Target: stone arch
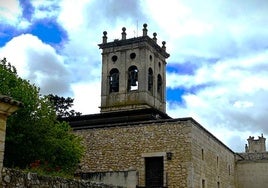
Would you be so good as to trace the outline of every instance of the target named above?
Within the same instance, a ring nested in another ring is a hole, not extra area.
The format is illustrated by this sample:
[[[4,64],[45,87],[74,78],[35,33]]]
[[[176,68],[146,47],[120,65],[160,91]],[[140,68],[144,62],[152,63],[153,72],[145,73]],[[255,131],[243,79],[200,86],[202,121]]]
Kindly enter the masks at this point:
[[[128,91],[130,91],[137,90],[138,88],[138,68],[135,66],[133,65],[129,67],[128,70]]]
[[[162,99],[163,95],[163,83],[162,78],[160,74],[158,74],[157,79],[157,92],[161,99]]]
[[[148,91],[151,93],[153,93],[153,72],[152,68],[149,68],[148,71]]]
[[[118,92],[119,90],[119,73],[118,69],[115,68],[111,69],[111,70],[109,74],[109,89],[110,93],[113,92]]]

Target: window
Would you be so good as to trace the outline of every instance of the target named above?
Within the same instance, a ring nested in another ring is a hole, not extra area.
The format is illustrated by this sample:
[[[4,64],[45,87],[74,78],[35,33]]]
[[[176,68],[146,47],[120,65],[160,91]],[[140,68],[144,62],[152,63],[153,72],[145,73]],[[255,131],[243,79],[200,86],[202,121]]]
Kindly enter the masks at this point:
[[[162,98],[162,91],[163,93],[162,89],[163,91],[162,87],[163,83],[162,82],[162,78],[160,74],[158,74],[157,81],[157,91],[161,98]]]
[[[203,161],[204,159],[204,149],[202,149],[201,152],[201,157]]]
[[[205,181],[206,180],[202,179],[202,188],[205,188]]]
[[[132,60],[136,58],[136,53],[131,53],[130,55],[130,59],[132,59]]]
[[[130,91],[137,90],[138,88],[138,70],[136,66],[131,66],[130,68],[129,66],[128,73],[128,91]]]
[[[113,62],[116,62],[118,58],[116,55],[113,55],[111,59],[112,59]]]
[[[220,188],[220,182],[217,182],[217,188]]]
[[[118,92],[119,90],[119,73],[118,69],[114,69],[116,68],[112,69],[110,72],[109,79],[109,87],[110,87],[109,89],[110,93],[113,92]]]
[[[150,68],[149,67],[148,74],[148,92],[149,90],[152,94],[153,92],[153,70]]]

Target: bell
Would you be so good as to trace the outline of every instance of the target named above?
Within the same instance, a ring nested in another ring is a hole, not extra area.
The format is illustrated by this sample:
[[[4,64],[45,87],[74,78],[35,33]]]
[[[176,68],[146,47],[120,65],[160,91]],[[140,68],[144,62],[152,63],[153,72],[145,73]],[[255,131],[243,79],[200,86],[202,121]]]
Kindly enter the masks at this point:
[[[110,78],[110,91],[114,92],[118,92],[119,86],[119,82],[118,78],[116,74],[113,74]]]
[[[137,72],[134,70],[131,71],[129,77],[130,75],[130,85],[133,86],[137,86]]]
[[[111,84],[112,89],[113,88],[117,88],[119,84],[117,81],[112,81]]]

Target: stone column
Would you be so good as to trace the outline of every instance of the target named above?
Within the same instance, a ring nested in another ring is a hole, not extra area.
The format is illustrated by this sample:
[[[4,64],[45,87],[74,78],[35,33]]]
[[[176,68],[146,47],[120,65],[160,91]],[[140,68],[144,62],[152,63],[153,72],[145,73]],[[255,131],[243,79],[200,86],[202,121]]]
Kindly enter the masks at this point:
[[[6,96],[0,95],[0,183],[2,179],[2,174],[1,174],[3,166],[4,153],[5,143],[6,127],[6,123],[7,117],[11,115],[14,112],[21,106],[22,106],[22,103],[19,102],[14,100],[11,98]]]

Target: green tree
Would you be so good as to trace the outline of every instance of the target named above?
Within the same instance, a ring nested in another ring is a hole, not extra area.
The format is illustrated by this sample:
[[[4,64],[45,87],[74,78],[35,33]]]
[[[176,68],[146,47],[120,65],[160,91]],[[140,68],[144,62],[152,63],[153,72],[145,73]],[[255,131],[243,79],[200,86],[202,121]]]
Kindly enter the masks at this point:
[[[57,121],[57,116],[53,106],[47,97],[40,95],[39,88],[32,84],[28,81],[19,77],[15,68],[4,58],[0,63],[0,94],[7,95],[23,103],[24,107],[19,110],[10,117],[7,122],[4,165],[7,167],[16,167],[25,168],[30,166],[34,161],[38,161],[48,169],[55,169],[63,171],[65,173],[73,173],[77,166],[83,153],[83,149],[80,138],[72,133],[69,125],[65,122],[61,122]]]
[[[48,98],[54,106],[56,113],[59,119],[60,118],[75,116],[79,116],[82,114],[79,112],[77,112],[72,109],[70,109],[73,105],[73,103],[74,99],[69,97],[66,98],[58,96],[59,95],[48,94],[50,95],[47,95]]]

